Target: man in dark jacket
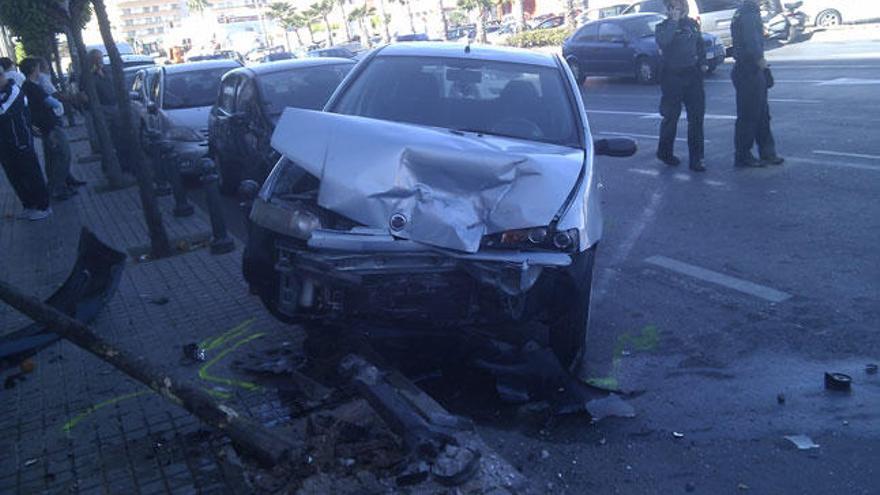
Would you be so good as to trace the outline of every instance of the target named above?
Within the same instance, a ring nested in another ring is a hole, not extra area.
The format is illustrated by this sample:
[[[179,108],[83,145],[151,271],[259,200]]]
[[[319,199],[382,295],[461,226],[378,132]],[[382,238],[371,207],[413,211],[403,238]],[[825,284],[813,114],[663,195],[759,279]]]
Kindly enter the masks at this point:
[[[70,171],[71,153],[68,139],[60,124],[60,119],[64,112],[61,102],[46,92],[40,81],[41,71],[39,58],[26,58],[19,64],[26,79],[22,86],[24,93],[27,98],[32,122],[39,132],[42,139],[45,159],[45,166],[49,193],[53,200],[62,201],[71,197],[76,192],[66,184]]]
[[[660,83],[662,92],[660,110],[662,117],[657,155],[658,159],[671,166],[679,165],[680,161],[673,153],[678,121],[680,117],[683,103],[687,111],[689,163],[691,170],[702,172],[706,170],[703,160],[704,156],[704,138],[703,125],[705,110],[705,94],[703,84],[703,75],[707,68],[705,46],[699,25],[695,20],[688,17],[689,10],[687,0],[666,0],[667,19],[655,27],[655,38],[661,51]]]
[[[769,71],[764,55],[763,23],[757,0],[745,0],[734,15],[731,25],[735,63],[731,76],[736,92],[737,118],[735,128],[735,167],[762,167],[768,165],[781,165],[785,160],[776,154],[775,143],[770,127],[770,117],[768,101]],[[760,161],[754,157],[751,150],[756,141],[759,153]]]
[[[25,209],[21,217],[31,220],[39,220],[47,218],[52,212],[49,206],[49,197],[33,144],[33,137],[30,130],[30,123],[24,95],[20,87],[0,72],[0,160],[7,177]]]

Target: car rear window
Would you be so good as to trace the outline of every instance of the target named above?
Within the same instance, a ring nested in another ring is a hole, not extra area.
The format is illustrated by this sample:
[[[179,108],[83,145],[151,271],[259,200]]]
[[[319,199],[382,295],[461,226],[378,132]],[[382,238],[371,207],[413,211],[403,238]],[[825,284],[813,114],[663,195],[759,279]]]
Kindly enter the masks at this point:
[[[701,13],[708,13],[727,10],[735,10],[741,5],[742,1],[740,0],[697,0],[697,4]]]
[[[172,74],[168,74],[165,78],[163,107],[167,109],[179,109],[212,106],[217,98],[222,76],[233,67],[220,68],[194,71]]]
[[[379,56],[372,60],[346,90],[332,111],[371,118],[537,141],[576,147],[581,143],[573,104],[559,68],[553,67],[469,59],[431,57]]]
[[[337,86],[351,69],[354,64],[334,64],[277,72],[261,75],[258,79],[264,106],[269,115],[278,115],[287,107],[291,107],[318,110],[323,107]]]

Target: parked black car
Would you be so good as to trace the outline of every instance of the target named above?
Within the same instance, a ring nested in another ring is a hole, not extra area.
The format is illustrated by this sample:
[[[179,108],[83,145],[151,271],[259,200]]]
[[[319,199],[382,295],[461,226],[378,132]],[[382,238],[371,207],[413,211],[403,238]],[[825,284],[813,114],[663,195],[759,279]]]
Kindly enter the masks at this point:
[[[308,58],[276,62],[233,70],[223,77],[217,102],[211,110],[209,120],[209,149],[216,162],[221,178],[221,190],[228,195],[236,191],[241,180],[249,178],[262,182],[278,158],[270,145],[270,139],[278,119],[285,107],[292,107],[317,110],[322,108],[338,85],[355,64],[351,60],[335,58]]]

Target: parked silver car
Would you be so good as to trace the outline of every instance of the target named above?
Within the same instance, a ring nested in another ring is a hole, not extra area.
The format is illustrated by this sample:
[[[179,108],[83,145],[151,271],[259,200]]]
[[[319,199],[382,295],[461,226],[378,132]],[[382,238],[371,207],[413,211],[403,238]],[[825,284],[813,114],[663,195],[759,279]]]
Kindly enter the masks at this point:
[[[131,95],[135,107],[142,144],[146,144],[146,136],[151,132],[159,132],[165,140],[173,144],[175,153],[179,158],[178,165],[182,174],[190,175],[198,173],[197,166],[199,159],[208,152],[208,120],[210,111],[217,98],[222,76],[230,70],[242,67],[236,60],[213,60],[147,68],[135,77]]]
[[[426,42],[396,44],[375,50],[348,75],[322,112],[288,108],[276,126],[271,145],[283,156],[264,183],[252,206],[249,242],[244,255],[244,276],[272,314],[285,321],[339,318],[419,321],[425,323],[473,324],[503,321],[539,321],[548,324],[551,345],[564,366],[574,365],[584,348],[588,322],[593,264],[602,228],[597,178],[593,166],[594,154],[632,155],[636,146],[631,140],[593,142],[578,87],[560,56],[506,48]]]
[[[730,27],[735,11],[741,4],[743,0],[687,0],[690,12],[689,16],[696,19],[700,23],[702,31],[716,35],[725,46],[731,46],[732,42]],[[621,14],[646,13],[666,13],[666,8],[663,0],[641,0],[632,4],[624,10]]]

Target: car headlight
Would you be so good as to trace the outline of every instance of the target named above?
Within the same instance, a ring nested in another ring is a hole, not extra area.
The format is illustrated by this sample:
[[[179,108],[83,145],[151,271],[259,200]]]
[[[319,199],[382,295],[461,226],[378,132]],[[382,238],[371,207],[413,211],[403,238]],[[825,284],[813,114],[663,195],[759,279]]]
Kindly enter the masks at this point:
[[[177,141],[192,142],[200,142],[205,139],[196,131],[187,127],[172,127],[167,130],[166,135],[168,139]]]
[[[272,202],[257,200],[253,205],[250,216],[251,221],[267,229],[289,236],[308,241],[314,231],[322,227],[321,219],[316,213],[300,203]]]
[[[516,249],[544,249],[568,252],[577,251],[579,234],[576,228],[562,231],[556,231],[548,227],[536,227],[538,228],[511,230],[483,237],[482,246],[493,248]]]

